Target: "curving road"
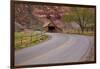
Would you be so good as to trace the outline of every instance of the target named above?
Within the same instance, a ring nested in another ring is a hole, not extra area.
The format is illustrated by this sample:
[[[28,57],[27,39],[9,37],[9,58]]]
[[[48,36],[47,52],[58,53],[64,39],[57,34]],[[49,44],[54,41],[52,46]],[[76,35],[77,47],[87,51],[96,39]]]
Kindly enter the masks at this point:
[[[93,55],[91,56],[90,57],[91,50],[94,46],[93,47],[94,43],[93,45],[94,40],[93,42],[94,38],[93,40],[94,37],[78,35],[69,35],[58,33],[46,33],[51,36],[51,37],[53,37],[48,40],[35,46],[22,49],[23,50],[19,50],[15,52],[15,63],[16,67],[18,65],[28,65],[43,64],[57,63],[61,63],[76,62],[84,61],[88,60],[93,61],[94,59]]]

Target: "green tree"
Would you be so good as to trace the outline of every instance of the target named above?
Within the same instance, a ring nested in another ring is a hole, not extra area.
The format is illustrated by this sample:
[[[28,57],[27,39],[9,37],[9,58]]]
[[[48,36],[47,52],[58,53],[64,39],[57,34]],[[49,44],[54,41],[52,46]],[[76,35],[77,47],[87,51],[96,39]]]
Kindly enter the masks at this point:
[[[72,10],[67,14],[64,15],[64,21],[68,23],[69,21],[69,23],[74,21],[75,22],[79,24],[81,28],[81,30],[83,33],[84,29],[86,29],[87,24],[90,24],[90,28],[93,24],[94,22],[95,24],[95,12],[94,8],[86,8],[78,7],[74,7],[70,9]],[[92,25],[91,26],[91,24],[92,24]]]

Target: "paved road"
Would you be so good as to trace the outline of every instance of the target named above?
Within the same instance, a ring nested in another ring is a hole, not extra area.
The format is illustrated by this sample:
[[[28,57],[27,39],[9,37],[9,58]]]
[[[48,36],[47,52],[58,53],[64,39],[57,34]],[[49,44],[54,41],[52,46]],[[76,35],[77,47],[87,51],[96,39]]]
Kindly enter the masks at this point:
[[[44,42],[32,47],[21,49],[23,50],[19,50],[15,52],[15,65],[28,65],[43,64],[58,63],[62,63],[66,62],[64,63],[71,62],[76,62],[83,61],[87,60],[88,55],[89,57],[89,52],[93,46],[93,37],[78,35],[69,35],[58,33],[49,33],[47,34],[51,36],[51,38],[50,39]]]

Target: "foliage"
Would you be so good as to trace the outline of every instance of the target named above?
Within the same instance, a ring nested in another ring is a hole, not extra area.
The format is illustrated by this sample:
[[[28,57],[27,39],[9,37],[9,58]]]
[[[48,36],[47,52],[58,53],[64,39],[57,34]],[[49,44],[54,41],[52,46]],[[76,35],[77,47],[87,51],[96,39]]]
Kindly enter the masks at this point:
[[[41,33],[31,32],[33,33],[21,32],[15,32],[15,49],[20,49],[31,46],[33,45],[33,46],[48,39],[48,35],[42,34],[41,36]]]
[[[79,30],[66,30],[65,33],[70,34],[75,34],[82,35],[91,36],[95,35],[94,31],[83,31],[83,32]]]
[[[85,28],[88,28],[86,27],[87,25],[91,28],[92,27],[93,28],[95,24],[95,12],[94,8],[84,8],[80,7],[82,8],[78,7],[73,7],[72,9],[71,7],[71,12],[69,14],[65,14],[63,18],[65,22],[70,23],[71,22],[75,22],[79,24],[81,28],[81,31],[84,31]]]

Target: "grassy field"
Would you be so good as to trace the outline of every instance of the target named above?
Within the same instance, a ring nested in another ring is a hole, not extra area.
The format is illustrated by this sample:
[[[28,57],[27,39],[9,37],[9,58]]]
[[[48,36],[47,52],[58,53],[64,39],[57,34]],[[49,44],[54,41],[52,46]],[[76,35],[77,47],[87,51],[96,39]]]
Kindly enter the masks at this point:
[[[16,50],[24,48],[31,46],[33,46],[44,41],[48,39],[48,35],[43,34],[35,32],[15,32],[15,48]]]

